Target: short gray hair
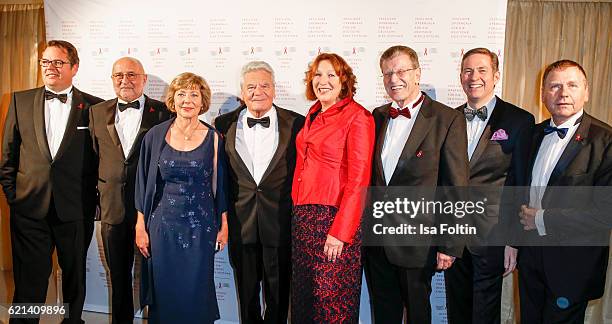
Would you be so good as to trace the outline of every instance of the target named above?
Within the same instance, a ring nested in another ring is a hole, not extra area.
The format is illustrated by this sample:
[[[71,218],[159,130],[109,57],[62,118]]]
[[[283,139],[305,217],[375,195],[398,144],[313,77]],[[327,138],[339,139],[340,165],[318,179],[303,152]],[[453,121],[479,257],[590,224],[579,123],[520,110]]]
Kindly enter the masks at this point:
[[[263,61],[252,61],[247,63],[243,66],[241,70],[240,83],[240,88],[242,88],[244,83],[244,78],[247,73],[260,70],[263,70],[271,74],[272,81],[275,85],[275,76],[274,71],[270,65],[267,62]]]

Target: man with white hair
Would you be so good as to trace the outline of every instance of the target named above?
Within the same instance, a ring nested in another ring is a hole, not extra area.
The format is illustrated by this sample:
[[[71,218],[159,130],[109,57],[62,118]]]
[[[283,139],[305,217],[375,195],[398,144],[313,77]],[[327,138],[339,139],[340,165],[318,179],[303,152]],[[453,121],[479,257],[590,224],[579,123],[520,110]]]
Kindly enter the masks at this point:
[[[291,264],[291,214],[292,210],[291,189],[296,156],[295,137],[304,124],[304,119],[301,115],[274,105],[275,93],[274,72],[268,63],[261,61],[252,61],[243,66],[241,74],[241,96],[244,104],[235,110],[216,118],[215,126],[226,137],[225,146],[229,168],[229,254],[236,278],[240,309],[241,323],[286,323],[288,311]],[[260,298],[260,286],[263,280],[265,313],[261,315]]]

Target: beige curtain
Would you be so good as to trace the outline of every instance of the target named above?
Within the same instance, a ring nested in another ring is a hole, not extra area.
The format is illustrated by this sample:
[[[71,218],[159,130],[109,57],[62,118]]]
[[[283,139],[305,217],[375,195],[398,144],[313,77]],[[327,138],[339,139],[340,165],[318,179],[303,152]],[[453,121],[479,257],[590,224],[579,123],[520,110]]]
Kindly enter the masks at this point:
[[[0,129],[3,129],[3,125],[10,98],[11,92],[35,87],[41,83],[37,61],[40,49],[44,48],[45,40],[45,29],[43,4],[6,4],[0,3],[0,91],[1,96],[0,107]],[[8,207],[2,191],[0,191],[0,270],[6,270],[11,268],[11,262]]]
[[[612,72],[612,16],[612,1],[604,2],[525,1],[509,0],[508,5],[505,50],[503,96],[510,101],[533,113],[538,122],[549,117],[540,101],[540,83],[541,75],[546,65],[563,58],[574,60],[580,63],[586,70],[590,88],[590,101],[586,108],[587,112],[612,125],[612,96],[612,83],[610,79]]]
[[[506,34],[504,68],[503,97],[533,113],[538,122],[550,117],[540,100],[540,80],[545,66],[559,59],[571,59],[580,63],[586,69],[590,90],[590,100],[586,107],[586,112],[612,125],[612,83],[610,79],[612,72],[612,1],[545,1],[509,0],[506,23]],[[612,254],[609,262],[605,295],[601,299],[591,302],[587,312],[586,323],[595,324],[612,323]],[[518,306],[516,276],[505,279],[502,310],[505,323],[517,322],[516,317]]]

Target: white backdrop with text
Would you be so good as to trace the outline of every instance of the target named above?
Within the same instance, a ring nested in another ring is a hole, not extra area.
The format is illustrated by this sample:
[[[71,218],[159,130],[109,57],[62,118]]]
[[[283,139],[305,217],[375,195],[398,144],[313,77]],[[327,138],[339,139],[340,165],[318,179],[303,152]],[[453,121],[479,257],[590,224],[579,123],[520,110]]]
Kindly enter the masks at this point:
[[[443,0],[387,0],[383,1],[317,0],[291,2],[276,0],[257,2],[242,0],[213,1],[107,0],[44,0],[45,7],[47,40],[62,39],[70,41],[78,48],[81,62],[74,84],[80,89],[106,99],[115,98],[110,77],[112,63],[121,56],[134,56],[142,62],[149,77],[144,93],[161,101],[168,84],[179,73],[189,71],[203,76],[209,83],[213,92],[212,107],[202,118],[209,121],[219,114],[234,110],[238,105],[240,67],[251,60],[266,60],[276,71],[277,105],[305,114],[310,104],[304,97],[304,74],[310,61],[320,52],[334,52],[343,56],[352,67],[358,80],[356,100],[370,110],[389,101],[384,89],[378,64],[380,55],[389,46],[400,44],[412,47],[419,55],[422,72],[421,88],[435,99],[455,108],[466,100],[459,82],[459,66],[463,52],[475,47],[486,47],[497,53],[503,62],[507,0],[479,0],[465,1]],[[99,227],[90,248],[87,263],[87,289],[86,310],[108,312],[110,282],[104,264]],[[225,251],[216,257],[215,272],[216,288],[221,314],[220,323],[238,323],[237,301],[232,271]],[[439,274],[433,278],[432,309],[434,323],[446,323],[443,275]],[[364,280],[360,317],[362,323],[371,323],[367,291]],[[497,85],[496,92],[501,94],[501,82]]]

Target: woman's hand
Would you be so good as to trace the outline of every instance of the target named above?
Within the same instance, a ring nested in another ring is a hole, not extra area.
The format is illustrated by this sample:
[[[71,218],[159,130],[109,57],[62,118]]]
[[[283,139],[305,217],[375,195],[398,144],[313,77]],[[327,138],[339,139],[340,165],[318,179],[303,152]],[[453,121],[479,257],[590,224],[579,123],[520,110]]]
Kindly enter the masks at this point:
[[[217,235],[216,240],[217,243],[219,247],[219,251],[223,250],[223,248],[227,245],[228,239],[228,231],[227,216],[227,212],[222,213],[222,222],[221,227]]]
[[[329,261],[335,262],[337,258],[339,258],[341,255],[344,243],[336,238],[328,234],[327,237],[324,247],[324,253]]]
[[[144,227],[145,226],[138,226],[137,224],[136,229],[135,238],[136,244],[140,252],[144,257],[149,258],[150,256],[148,249],[149,247],[149,237]]]
[[[135,241],[138,248],[140,252],[144,257],[149,258],[150,256],[148,249],[150,244],[149,239],[148,233],[146,231],[144,219],[144,215],[139,210],[137,213],[137,220],[135,228]]]

